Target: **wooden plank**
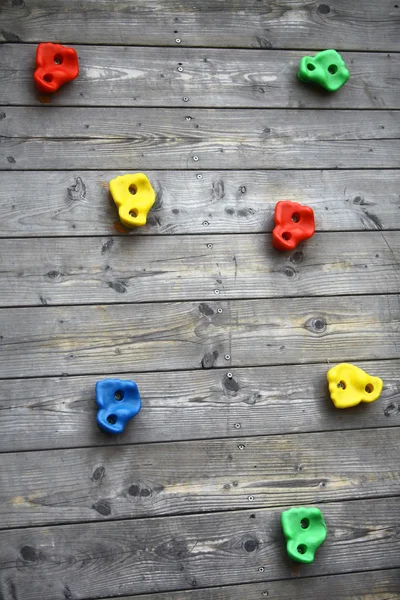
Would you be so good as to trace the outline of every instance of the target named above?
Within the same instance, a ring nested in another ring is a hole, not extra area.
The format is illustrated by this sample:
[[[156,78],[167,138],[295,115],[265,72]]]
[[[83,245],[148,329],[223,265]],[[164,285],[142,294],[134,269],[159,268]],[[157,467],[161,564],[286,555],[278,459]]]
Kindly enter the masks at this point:
[[[57,106],[110,106],[199,107],[332,108],[377,109],[400,108],[400,54],[344,52],[342,56],[351,71],[350,81],[337,94],[327,94],[298,82],[296,74],[301,56],[313,55],[314,51],[289,52],[272,50],[267,53],[251,50],[171,48],[167,53],[160,48],[138,47],[76,46],[79,57],[80,77],[60,92],[43,99],[31,83],[35,46],[7,44],[2,47],[0,105],[35,105],[45,101]]]
[[[297,504],[303,504],[400,495],[400,476],[398,456],[398,429],[393,427],[345,432],[341,431],[239,439],[193,441],[177,443],[113,446],[98,448],[55,450],[5,454],[1,458],[0,487],[1,491],[0,506],[1,528],[65,523],[229,510],[249,508],[249,504],[258,508]],[[336,455],[339,448],[341,459]]]
[[[400,389],[399,382],[400,360],[386,361],[357,362],[358,366],[383,379],[384,389],[378,402],[344,411],[335,410],[329,398],[326,379],[329,364],[275,366],[263,368],[232,369],[228,378],[228,370],[166,372],[161,375],[153,373],[140,373],[133,375],[141,393],[143,408],[121,438],[104,436],[96,426],[95,385],[100,376],[0,380],[0,452],[109,445],[173,441],[334,430],[400,426]]]
[[[221,171],[217,172],[151,171],[147,173],[157,194],[157,200],[149,216],[147,225],[130,232],[132,235],[210,233],[259,233],[272,230],[274,208],[277,201],[287,198],[310,206],[315,210],[317,231],[330,231],[384,229],[400,229],[399,172],[394,170],[348,171],[335,170],[318,172],[310,171]],[[117,235],[126,231],[121,228],[116,209],[108,190],[108,182],[124,172],[95,171],[57,172],[19,172],[18,177],[12,172],[0,171],[0,237],[11,237],[94,235]]]
[[[118,600],[255,600],[259,600],[267,597],[282,600],[306,600],[324,598],[329,589],[329,600],[399,600],[400,596],[399,588],[400,574],[400,569],[389,569],[389,570],[328,576],[276,581],[261,583],[211,588],[195,589],[175,592],[157,593],[146,595],[123,597]]]
[[[240,301],[161,303],[129,305],[114,305],[20,308],[1,309],[0,316],[2,359],[0,363],[0,376],[5,378],[48,375],[106,373],[222,367],[258,366],[278,364],[320,362],[326,360],[337,362],[397,358],[399,340],[398,323],[399,297],[394,295],[378,296],[338,297],[255,300]],[[223,280],[219,287],[223,291]]]
[[[363,111],[339,110],[251,109],[156,109],[53,107],[7,107],[0,122],[0,170],[43,169],[132,169],[133,165],[135,171],[148,168],[174,169],[299,168],[395,168],[400,166],[400,111],[368,111],[367,117]]]
[[[147,0],[145,8],[140,0],[132,0],[128,3],[121,0],[28,0],[3,0],[0,41],[13,41],[40,42],[44,39],[59,40],[65,43],[100,43],[132,45],[157,45],[174,46],[178,45],[199,46],[274,48],[304,48],[306,44],[317,49],[333,48],[341,49],[382,50],[400,50],[398,31],[400,12],[393,0],[380,0],[379,4],[372,0],[330,0],[325,5],[318,0],[300,0],[292,1],[270,0],[267,5],[249,0],[207,0],[189,5],[178,0],[170,0],[166,3],[160,0]]]
[[[3,291],[0,301],[1,306],[31,306],[87,303],[150,302],[156,298],[166,300],[214,300],[219,278],[223,281],[223,297],[231,299],[342,295],[340,294],[395,293],[400,289],[400,237],[398,232],[351,232],[345,233],[319,234],[289,253],[280,253],[273,248],[271,236],[257,235],[181,236],[178,243],[173,236],[143,236],[135,241],[129,237],[83,238],[76,244],[76,238],[48,238],[0,240],[0,254],[3,258],[0,286]]]
[[[327,365],[317,365],[238,369],[232,369],[232,377],[227,377],[227,371],[208,371],[164,373],[162,377],[144,373],[135,375],[143,400],[143,409],[117,443],[131,443],[287,433],[313,431],[398,426],[400,422],[398,374],[400,365],[398,361],[357,363],[370,373],[380,376],[384,381],[384,389],[379,402],[346,411],[346,415],[334,409],[329,400],[326,381]],[[4,380],[0,382],[0,392],[2,416],[0,423],[0,452],[53,448],[93,446],[115,444],[115,438],[107,438],[94,426],[96,411],[94,399],[94,387],[98,377],[81,377]]]
[[[400,547],[398,517],[400,506],[400,498],[380,499],[324,504],[323,511],[328,529],[327,539],[321,547],[313,564],[305,566],[294,565],[286,559],[280,521],[281,509],[230,511],[222,513],[150,519],[59,526],[55,527],[6,530],[0,531],[0,562],[3,594],[14,588],[16,596],[33,600],[64,600],[69,596],[76,599],[155,592],[217,585],[236,584],[331,574],[374,570],[397,567]]]

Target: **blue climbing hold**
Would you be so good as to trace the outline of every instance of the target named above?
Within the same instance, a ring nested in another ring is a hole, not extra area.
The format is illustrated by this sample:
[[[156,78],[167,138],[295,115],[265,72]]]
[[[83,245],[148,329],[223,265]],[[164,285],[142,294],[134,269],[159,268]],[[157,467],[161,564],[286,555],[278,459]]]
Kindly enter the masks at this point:
[[[111,434],[119,434],[123,432],[124,428],[128,421],[138,414],[141,408],[141,400],[137,384],[132,381],[116,379],[105,379],[96,383],[96,401],[99,408],[97,415],[97,422],[100,428],[105,432]]]

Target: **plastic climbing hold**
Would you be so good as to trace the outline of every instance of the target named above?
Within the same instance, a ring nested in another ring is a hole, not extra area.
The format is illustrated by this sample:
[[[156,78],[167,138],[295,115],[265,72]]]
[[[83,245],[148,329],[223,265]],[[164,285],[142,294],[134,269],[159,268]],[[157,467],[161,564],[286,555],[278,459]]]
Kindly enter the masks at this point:
[[[283,531],[287,544],[287,553],[292,560],[303,563],[312,563],[314,559],[315,553],[319,546],[325,541],[327,533],[327,528],[322,513],[318,508],[308,507],[299,507],[297,508],[292,508],[282,513],[281,520]]]
[[[319,85],[331,92],[336,91],[348,81],[350,75],[346,65],[339,53],[333,49],[330,49],[319,52],[313,57],[306,56],[301,59],[297,76],[299,80],[305,83],[311,83]]]
[[[129,228],[142,226],[146,224],[148,213],[155,201],[156,195],[146,175],[141,173],[123,175],[111,180],[109,185],[111,194],[119,212],[119,218],[124,225]]]
[[[46,43],[40,43],[37,48],[36,55],[36,69],[34,73],[34,79],[36,86],[40,92],[47,94],[55,92],[64,84],[76,78],[79,73],[78,56],[75,49],[48,42]]]
[[[100,428],[107,433],[112,434],[118,434],[122,433],[127,422],[137,415],[141,408],[141,400],[137,384],[132,381],[116,379],[105,379],[96,383],[96,401],[99,408],[97,415],[97,422]]]
[[[289,201],[281,201],[276,204],[274,217],[275,223],[275,228],[273,229],[272,238],[273,245],[277,250],[282,251],[292,250],[301,242],[308,238],[312,237],[315,231],[314,214],[312,208]]]
[[[336,408],[347,408],[355,406],[362,402],[370,403],[378,399],[381,393],[383,386],[383,381],[378,377],[371,376],[363,370],[351,364],[341,363],[329,370],[327,374],[330,396]]]

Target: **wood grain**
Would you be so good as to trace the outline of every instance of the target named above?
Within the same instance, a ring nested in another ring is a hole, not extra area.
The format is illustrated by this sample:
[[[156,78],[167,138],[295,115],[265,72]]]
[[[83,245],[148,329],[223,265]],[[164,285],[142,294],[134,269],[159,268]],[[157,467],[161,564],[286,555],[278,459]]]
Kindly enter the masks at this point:
[[[400,574],[400,569],[387,569],[389,570],[329,576],[276,581],[243,585],[188,590],[184,591],[159,593],[154,594],[124,597],[118,600],[256,600],[270,598],[282,600],[306,600],[324,598],[329,589],[329,600],[399,600],[400,596],[399,588]]]
[[[54,107],[7,107],[0,122],[0,170],[40,169],[127,169],[136,171],[149,168],[199,170],[203,169],[322,168],[396,168],[400,166],[400,111],[353,111],[278,109],[157,109]]]
[[[79,77],[70,85],[63,87],[61,91],[46,98],[53,106],[100,106],[209,107],[322,108],[379,109],[400,108],[400,54],[392,53],[344,52],[342,56],[351,71],[351,79],[338,93],[330,94],[300,83],[296,76],[300,59],[303,55],[314,55],[314,50],[293,52],[271,50],[267,53],[254,50],[172,48],[166,52],[161,48],[93,46],[75,46],[79,56]],[[39,95],[33,83],[32,72],[35,50],[33,45],[5,44],[2,49],[0,105],[37,105],[45,99]]]
[[[106,373],[222,367],[258,366],[289,363],[308,363],[328,360],[337,362],[398,358],[399,326],[398,318],[399,296],[370,296],[317,298],[285,298],[281,299],[213,302],[208,304],[195,302],[84,306],[21,308],[1,309],[0,320],[2,359],[0,363],[0,375],[5,378],[48,375]]]
[[[186,46],[251,47],[266,49],[275,48],[303,48],[309,46],[318,49],[328,48],[394,51],[400,49],[398,30],[400,16],[394,0],[382,0],[378,3],[373,0],[331,0],[326,4],[321,4],[320,0],[271,0],[266,4],[249,0],[205,0],[189,5],[178,0],[147,0],[145,7],[140,0],[123,1],[119,0],[31,0],[24,2],[20,0],[2,0],[1,41],[15,42],[19,41],[40,42],[44,39],[57,40],[66,43],[144,45]]]
[[[210,233],[259,233],[272,230],[275,204],[280,200],[289,199],[311,206],[315,212],[317,231],[372,230],[400,229],[399,171],[394,170],[274,171],[265,171],[201,171],[197,173],[185,171],[148,171],[147,175],[157,193],[157,200],[150,213],[146,226],[132,231],[130,235]],[[117,212],[108,190],[108,182],[124,172],[109,171],[43,172],[28,171],[17,173],[0,171],[0,237],[11,237],[97,235],[118,235],[129,233],[121,228]]]
[[[240,438],[143,445],[44,451],[5,454],[1,458],[0,487],[2,491],[0,502],[1,527],[17,527],[23,522],[25,526],[166,515],[239,509],[288,505],[317,504],[338,500],[396,496],[400,494],[400,474],[398,458],[398,428],[296,434],[284,436]],[[336,457],[340,448],[341,461]]]
[[[217,585],[238,584],[321,575],[392,568],[398,566],[400,498],[387,498],[325,504],[322,509],[328,528],[328,538],[318,551],[316,562],[305,567],[291,564],[286,558],[280,522],[281,509],[246,510],[198,515],[71,525],[42,528],[29,528],[0,531],[0,560],[2,593],[15,589],[15,595],[32,600],[64,600],[68,594],[75,599],[111,596],[118,590],[118,595],[137,594]]]
[[[139,387],[143,403],[142,410],[120,438],[104,436],[96,426],[95,385],[100,376],[0,380],[0,452],[108,445],[159,442],[318,431],[400,426],[400,360],[357,362],[364,370],[383,379],[384,388],[379,401],[344,411],[337,411],[329,399],[326,378],[328,364],[278,366],[224,370],[210,370],[155,373],[136,373],[134,378]]]
[[[23,306],[71,304],[150,302],[156,298],[166,300],[214,300],[219,278],[223,281],[223,296],[228,299],[315,296],[348,294],[395,293],[400,289],[400,237],[397,232],[361,232],[357,233],[318,234],[289,253],[279,253],[273,247],[270,235],[181,236],[178,244],[174,236],[130,238],[82,238],[77,245],[76,238],[61,238],[0,240],[0,255],[4,257],[0,276],[1,306]]]

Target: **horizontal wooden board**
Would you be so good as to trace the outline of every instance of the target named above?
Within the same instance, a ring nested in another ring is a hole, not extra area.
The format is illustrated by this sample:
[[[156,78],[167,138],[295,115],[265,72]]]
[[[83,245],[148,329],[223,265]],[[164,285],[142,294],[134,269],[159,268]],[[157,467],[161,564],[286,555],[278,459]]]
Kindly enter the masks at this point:
[[[149,168],[172,169],[200,169],[325,168],[396,168],[400,166],[400,111],[377,111],[270,109],[154,109],[55,107],[44,106],[40,107],[7,107],[0,122],[0,170],[40,169],[127,169],[135,171]]]
[[[315,172],[298,170],[294,171],[201,171],[197,173],[185,171],[152,171],[146,172],[157,194],[157,200],[150,213],[146,226],[130,231],[131,235],[209,233],[255,233],[272,231],[275,202],[287,199],[311,206],[315,212],[317,231],[369,230],[373,229],[400,229],[400,199],[399,192],[400,172],[393,170],[367,170],[355,171],[339,170]],[[127,234],[128,230],[121,227],[115,205],[109,193],[108,182],[124,172],[107,171],[45,172],[26,171],[17,173],[0,171],[0,237],[57,236]]]
[[[350,361],[397,358],[399,338],[399,296],[371,296],[314,298],[291,298],[245,301],[195,302],[83,306],[20,308],[0,309],[0,322],[2,358],[0,364],[0,376],[5,378],[47,375],[105,373],[221,367],[257,366],[290,363],[305,363],[326,361]]]
[[[331,94],[300,83],[296,76],[301,56],[315,54],[306,50],[294,52],[272,50],[267,53],[254,50],[172,48],[166,52],[163,48],[137,47],[77,46],[80,74],[73,84],[63,87],[59,93],[43,98],[36,90],[32,77],[35,46],[7,44],[2,47],[0,105],[33,105],[45,102],[58,106],[119,106],[198,107],[333,108],[377,109],[400,108],[400,54],[392,53],[344,52],[342,56],[351,71],[350,81],[337,93]]]
[[[56,0],[3,0],[0,41],[16,42],[20,41],[39,42],[46,40],[56,40],[65,43],[99,43],[133,45],[200,46],[274,48],[325,48],[375,50],[400,50],[400,41],[398,33],[400,11],[394,0],[351,0],[331,0],[327,3],[322,3],[318,0],[270,0],[267,4],[250,0],[203,0],[194,4],[183,3],[178,0],[147,0],[145,7],[140,0],[132,0],[128,2],[120,0]]]
[[[316,296],[350,294],[395,293],[400,289],[400,236],[398,232],[351,232],[345,233],[318,234],[291,252],[281,253],[273,249],[271,235],[211,235],[181,236],[178,241],[172,236],[143,236],[136,239],[126,237],[92,238],[47,238],[0,240],[0,254],[3,258],[0,276],[1,306],[31,306],[87,303],[150,302],[155,299],[178,300],[215,299],[215,290],[221,286],[220,296],[229,299]]]
[[[239,439],[194,441],[163,444],[119,445],[97,448],[10,453],[1,456],[0,489],[0,520],[2,528],[63,523],[241,509],[256,507],[289,506],[349,499],[400,495],[400,474],[398,456],[398,428],[392,428],[300,434]]]
[[[265,582],[275,579],[287,579],[330,574],[374,570],[397,567],[400,547],[398,516],[400,509],[400,498],[339,502],[323,505],[323,512],[328,528],[328,538],[318,551],[314,564],[304,566],[291,564],[286,556],[280,521],[281,509],[249,510],[164,518],[70,525],[42,528],[27,528],[0,531],[0,566],[2,574],[2,591],[14,590],[14,596],[36,600],[64,600],[69,596],[75,600],[108,596],[134,594],[251,582]]]
[[[327,576],[276,581],[224,587],[197,589],[174,592],[163,592],[145,595],[123,597],[118,600],[261,600],[266,598],[284,600],[307,600],[325,598],[329,589],[329,600],[399,600],[400,596],[399,586],[400,576],[400,569],[388,569],[383,571],[378,571]]]
[[[109,445],[236,437],[304,432],[400,426],[400,360],[386,361],[357,362],[357,366],[384,380],[383,391],[378,401],[342,411],[335,409],[329,398],[326,377],[330,364],[292,365],[224,370],[208,370],[155,373],[136,373],[134,378],[139,387],[143,403],[142,410],[125,430],[123,436],[113,437],[105,436],[96,426],[95,384],[101,376],[0,380],[0,452]]]

